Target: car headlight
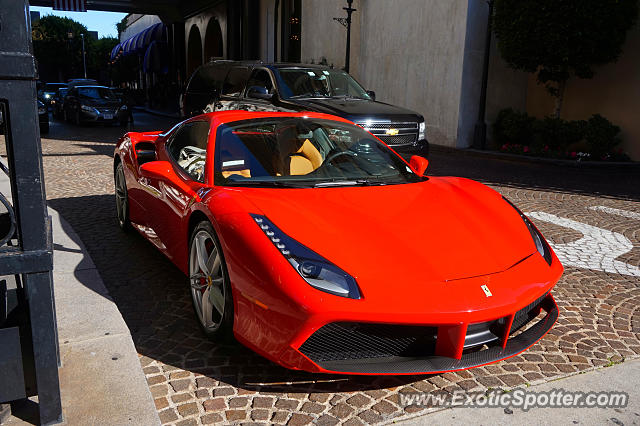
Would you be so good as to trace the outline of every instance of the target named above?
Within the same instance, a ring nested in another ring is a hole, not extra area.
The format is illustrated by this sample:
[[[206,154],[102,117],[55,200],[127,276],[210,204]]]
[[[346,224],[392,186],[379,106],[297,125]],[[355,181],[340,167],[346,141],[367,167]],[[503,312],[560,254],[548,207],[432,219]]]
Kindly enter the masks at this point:
[[[120,110],[124,111],[128,109],[127,105],[122,105],[120,108]]]
[[[539,253],[545,260],[550,266],[552,262],[551,250],[546,240],[524,213],[523,213],[511,202],[503,196],[502,198],[514,208],[522,218],[528,229],[536,246],[536,248]]]
[[[51,95],[49,93],[45,93],[44,96],[45,99],[47,99],[51,98]]]
[[[426,127],[425,122],[424,120],[419,123],[419,125],[418,140],[422,140],[426,139]]]
[[[355,279],[341,269],[310,249],[290,237],[280,230],[268,219],[263,215],[251,214],[252,218],[264,233],[298,273],[307,283],[318,290],[338,296],[356,299],[360,299],[361,295]]]
[[[97,114],[98,113],[96,109],[93,107],[85,105],[81,105],[81,110],[85,112]]]

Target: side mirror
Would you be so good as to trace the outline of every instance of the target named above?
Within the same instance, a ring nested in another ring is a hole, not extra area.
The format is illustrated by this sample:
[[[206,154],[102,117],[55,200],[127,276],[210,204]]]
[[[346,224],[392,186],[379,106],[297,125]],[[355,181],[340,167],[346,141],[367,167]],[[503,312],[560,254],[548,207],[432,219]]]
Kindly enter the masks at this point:
[[[374,91],[370,90],[368,90],[367,92],[366,90],[367,96],[368,94],[370,98],[374,101],[376,100],[376,95]]]
[[[265,87],[259,86],[252,86],[248,89],[247,96],[250,98],[269,100],[273,97]]]
[[[420,176],[424,176],[424,174],[428,166],[428,160],[420,156],[415,155],[411,157],[410,162],[410,167],[414,172]]]
[[[176,174],[175,173],[172,166],[168,161],[150,161],[140,165],[140,172],[141,176],[148,178],[157,179],[166,179]]]

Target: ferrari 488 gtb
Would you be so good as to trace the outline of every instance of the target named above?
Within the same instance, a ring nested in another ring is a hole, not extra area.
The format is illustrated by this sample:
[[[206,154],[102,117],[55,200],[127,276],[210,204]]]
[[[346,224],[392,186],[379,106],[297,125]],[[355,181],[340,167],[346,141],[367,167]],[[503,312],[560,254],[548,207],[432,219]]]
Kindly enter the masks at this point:
[[[315,113],[225,111],[197,116],[181,123],[166,133],[127,133],[117,144],[114,159],[117,216],[121,228],[138,230],[186,274],[185,291],[191,292],[195,311],[205,333],[216,340],[234,335],[240,342],[283,367],[317,372],[361,374],[409,374],[457,370],[485,364],[515,355],[534,344],[553,326],[559,311],[550,291],[562,274],[563,267],[537,228],[511,202],[483,184],[462,178],[425,176],[427,160],[414,155],[409,164],[373,135],[343,118]]]

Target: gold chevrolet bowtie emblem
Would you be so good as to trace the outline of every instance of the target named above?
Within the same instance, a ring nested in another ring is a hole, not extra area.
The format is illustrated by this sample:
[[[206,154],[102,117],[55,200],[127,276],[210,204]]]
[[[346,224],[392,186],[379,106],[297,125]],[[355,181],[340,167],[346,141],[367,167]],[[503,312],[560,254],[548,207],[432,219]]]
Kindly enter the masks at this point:
[[[400,130],[396,129],[390,128],[391,129],[387,129],[385,133],[387,134],[385,135],[393,136],[398,135],[399,131]]]

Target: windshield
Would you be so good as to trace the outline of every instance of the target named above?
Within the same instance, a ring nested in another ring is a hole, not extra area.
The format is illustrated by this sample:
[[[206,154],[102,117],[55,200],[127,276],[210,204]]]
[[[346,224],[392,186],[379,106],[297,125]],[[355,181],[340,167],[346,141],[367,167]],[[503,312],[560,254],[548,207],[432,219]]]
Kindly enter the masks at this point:
[[[366,92],[350,75],[343,71],[339,70],[324,70],[309,68],[286,68],[278,70],[278,78],[281,96],[286,99],[291,98],[314,97],[330,98],[333,97],[346,97],[350,98],[370,100],[370,96]]]
[[[220,125],[217,131],[214,172],[216,185],[231,186],[318,187],[401,184],[421,181],[426,179],[415,174],[402,159],[369,133],[357,126],[323,119],[281,117],[256,120],[247,120]]]
[[[113,92],[112,90],[107,88],[101,87],[78,87],[78,95],[85,98],[98,99],[117,100],[117,96]]]
[[[66,87],[66,84],[60,83],[47,83],[44,88],[44,91],[49,92],[54,92],[60,88],[62,87]]]

